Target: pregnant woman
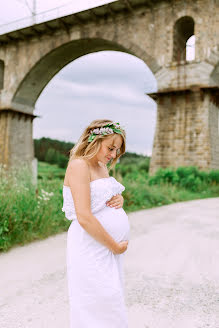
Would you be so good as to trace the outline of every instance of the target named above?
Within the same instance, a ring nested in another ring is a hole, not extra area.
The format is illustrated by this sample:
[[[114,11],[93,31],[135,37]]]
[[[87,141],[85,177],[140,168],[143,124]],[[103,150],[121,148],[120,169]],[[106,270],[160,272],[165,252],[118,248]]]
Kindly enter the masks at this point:
[[[128,217],[122,207],[123,203],[123,198],[121,194],[125,187],[114,178],[109,176],[107,165],[109,163],[109,168],[113,168],[121,155],[125,153],[126,135],[124,130],[119,124],[109,120],[95,120],[85,129],[78,141],[71,151],[63,188],[63,210],[67,219],[72,220],[67,235],[67,272],[70,312],[70,328],[128,328],[127,310],[124,299],[124,286],[123,265],[124,253],[127,249],[130,229]]]

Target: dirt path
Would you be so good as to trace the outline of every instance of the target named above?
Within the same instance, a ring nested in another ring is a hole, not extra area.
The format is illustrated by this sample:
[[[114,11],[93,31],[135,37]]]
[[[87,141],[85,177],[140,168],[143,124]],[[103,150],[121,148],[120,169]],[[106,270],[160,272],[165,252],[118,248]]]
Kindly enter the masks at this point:
[[[214,198],[175,204],[129,214],[131,226],[131,239],[125,261],[126,297],[129,313],[130,328],[219,328],[219,206],[219,198]],[[42,241],[35,242],[23,247],[17,247],[0,256],[0,328],[69,328],[69,314],[67,290],[65,255],[66,239],[66,232]]]

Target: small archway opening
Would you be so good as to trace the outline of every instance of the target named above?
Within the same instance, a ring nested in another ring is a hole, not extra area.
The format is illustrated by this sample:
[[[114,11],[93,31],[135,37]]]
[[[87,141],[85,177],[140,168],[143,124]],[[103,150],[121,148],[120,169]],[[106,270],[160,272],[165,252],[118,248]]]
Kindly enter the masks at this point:
[[[4,85],[4,61],[0,60],[0,89],[3,89]]]
[[[195,35],[193,35],[187,40],[186,45],[186,61],[191,61],[195,59]]]
[[[194,50],[195,39],[194,30],[194,22],[193,18],[188,16],[184,16],[179,19],[175,22],[174,28],[173,43],[173,61],[177,61],[177,62],[189,60],[193,60],[195,51]],[[193,45],[192,49],[193,49],[191,52],[191,44]]]

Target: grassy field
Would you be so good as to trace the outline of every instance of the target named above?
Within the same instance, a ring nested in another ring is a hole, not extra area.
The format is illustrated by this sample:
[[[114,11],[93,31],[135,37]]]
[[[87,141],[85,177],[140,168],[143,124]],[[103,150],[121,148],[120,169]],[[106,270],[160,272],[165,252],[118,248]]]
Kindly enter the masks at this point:
[[[3,169],[0,170],[1,183],[0,188],[0,251],[6,251],[16,245],[23,245],[32,241],[42,239],[54,234],[67,230],[71,222],[65,218],[62,208],[62,188],[65,170],[55,165],[48,164],[44,162],[39,162],[38,169],[38,182],[37,189],[32,185],[30,176],[23,171],[20,177],[10,176],[6,176]],[[156,175],[151,177],[148,176],[148,164],[141,161],[132,162],[130,161],[125,164],[117,164],[114,177],[126,187],[123,193],[124,201],[124,210],[128,213],[139,210],[169,204],[180,201],[184,201],[201,198],[215,197],[219,197],[219,171],[203,172],[199,171],[195,168],[179,168],[178,170],[168,169],[158,171]]]

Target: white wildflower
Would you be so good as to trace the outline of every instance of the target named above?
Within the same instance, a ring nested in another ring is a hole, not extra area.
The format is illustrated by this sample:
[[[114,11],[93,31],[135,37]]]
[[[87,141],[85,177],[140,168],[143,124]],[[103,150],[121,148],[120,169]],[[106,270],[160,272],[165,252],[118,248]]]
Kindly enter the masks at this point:
[[[92,133],[97,134],[99,134],[100,133],[99,128],[97,128],[93,130]]]

